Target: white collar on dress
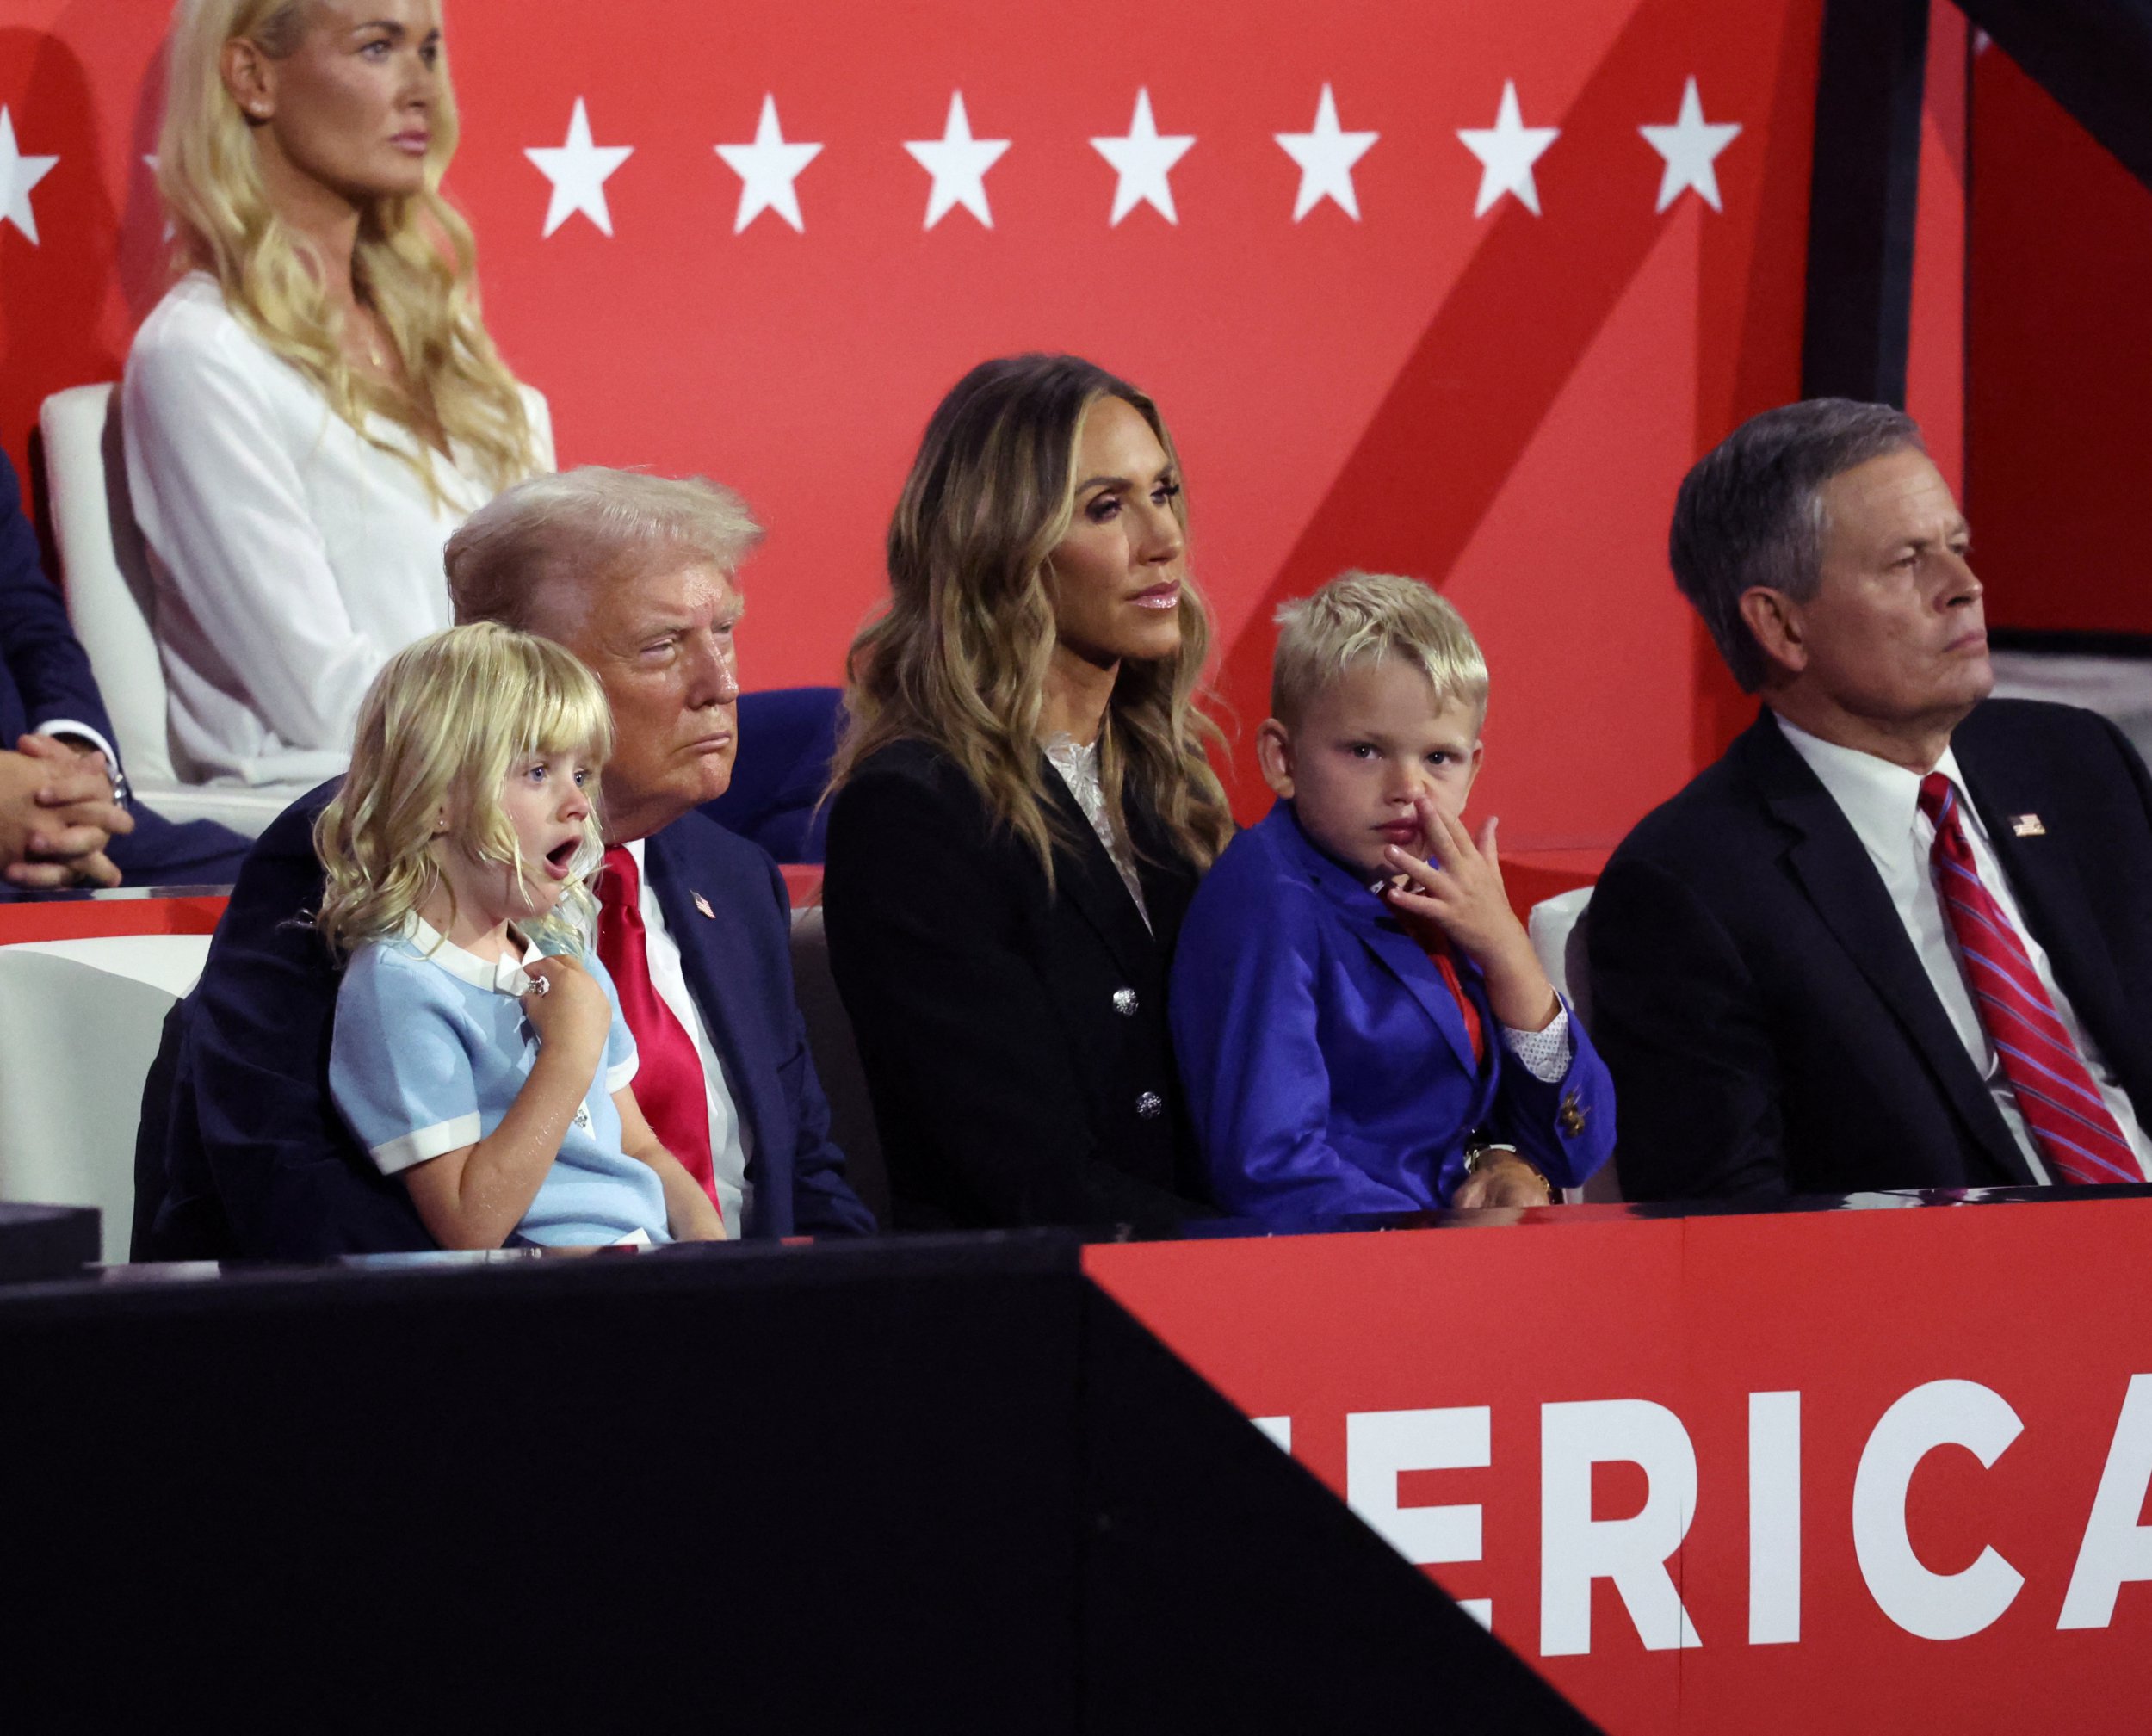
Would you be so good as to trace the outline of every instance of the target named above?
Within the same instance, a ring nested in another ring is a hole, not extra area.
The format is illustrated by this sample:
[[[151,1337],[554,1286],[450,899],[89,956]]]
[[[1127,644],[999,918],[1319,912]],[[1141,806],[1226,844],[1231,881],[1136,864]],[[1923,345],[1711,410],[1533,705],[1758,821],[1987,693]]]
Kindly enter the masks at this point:
[[[1871,856],[1895,857],[1920,828],[1919,798],[1921,776],[1902,766],[1866,752],[1826,741],[1772,712],[1778,728],[1834,800]],[[1959,794],[1958,810],[1968,829],[1984,838],[1986,831],[1969,796],[1953,751],[1946,747],[1936,768],[1951,780]]]
[[[530,991],[532,980],[523,967],[543,956],[515,930],[509,930],[511,942],[523,946],[521,959],[504,958],[497,961],[487,961],[454,944],[414,912],[406,918],[402,934],[425,958],[460,980],[473,987],[518,998]]]

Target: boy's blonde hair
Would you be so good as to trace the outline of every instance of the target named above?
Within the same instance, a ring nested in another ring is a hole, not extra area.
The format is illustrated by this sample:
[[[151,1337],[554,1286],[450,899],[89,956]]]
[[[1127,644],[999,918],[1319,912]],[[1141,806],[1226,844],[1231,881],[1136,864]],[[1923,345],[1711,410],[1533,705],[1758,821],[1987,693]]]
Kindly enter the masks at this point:
[[[499,799],[504,780],[520,757],[586,752],[594,774],[609,755],[613,729],[607,700],[597,678],[564,646],[495,622],[459,626],[420,640],[392,658],[369,689],[360,709],[349,773],[314,827],[315,849],[326,870],[326,890],[314,925],[338,956],[363,942],[394,935],[443,883],[430,851],[436,814],[448,806],[457,843],[479,861],[510,867],[520,880],[526,866]],[[596,904],[586,885],[604,849],[593,794],[592,813],[561,899],[551,916],[533,925],[539,936],[578,952],[589,949]]]
[[[1461,701],[1475,709],[1475,733],[1484,725],[1490,683],[1483,654],[1460,613],[1429,585],[1413,578],[1352,570],[1336,577],[1309,596],[1283,603],[1274,616],[1280,631],[1274,655],[1271,714],[1290,728],[1296,727],[1308,705],[1354,664],[1394,658],[1411,663],[1427,675],[1437,709]]]

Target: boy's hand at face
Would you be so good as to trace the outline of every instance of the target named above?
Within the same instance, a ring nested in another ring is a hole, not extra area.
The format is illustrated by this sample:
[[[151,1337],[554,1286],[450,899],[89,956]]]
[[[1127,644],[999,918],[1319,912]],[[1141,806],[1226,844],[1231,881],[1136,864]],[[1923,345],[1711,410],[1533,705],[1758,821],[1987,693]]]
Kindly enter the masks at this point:
[[[1413,804],[1433,866],[1393,845],[1384,851],[1387,862],[1401,878],[1382,896],[1424,944],[1430,927],[1479,966],[1485,978],[1490,1004],[1499,1022],[1513,1030],[1544,1029],[1560,1010],[1559,1001],[1506,896],[1500,873],[1494,819],[1484,823],[1476,841],[1460,821],[1423,796]]]

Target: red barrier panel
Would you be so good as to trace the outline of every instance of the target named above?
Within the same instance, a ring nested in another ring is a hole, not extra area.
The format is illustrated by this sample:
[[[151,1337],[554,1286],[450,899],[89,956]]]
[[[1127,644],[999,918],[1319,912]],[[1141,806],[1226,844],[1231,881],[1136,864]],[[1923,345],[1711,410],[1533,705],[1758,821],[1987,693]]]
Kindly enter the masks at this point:
[[[0,905],[0,944],[143,934],[207,934],[213,932],[226,905],[226,895],[220,893],[173,896],[102,896],[79,899],[29,899]]]
[[[1609,1208],[1531,1213],[1513,1226],[1091,1248],[1090,1274],[1460,1600],[1483,1600],[1495,1632],[1610,1732],[2141,1731],[2151,1699],[2152,1527],[2140,1523],[2152,1466],[2152,1298],[2139,1276],[2152,1236],[2152,1197],[1641,1220]]]

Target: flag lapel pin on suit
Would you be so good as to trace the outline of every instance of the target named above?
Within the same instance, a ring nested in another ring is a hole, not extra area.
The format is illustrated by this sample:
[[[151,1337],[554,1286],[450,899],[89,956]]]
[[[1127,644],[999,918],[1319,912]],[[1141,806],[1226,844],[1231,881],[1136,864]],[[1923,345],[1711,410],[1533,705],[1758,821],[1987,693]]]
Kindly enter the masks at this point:
[[[691,893],[692,901],[695,906],[705,918],[714,920],[714,911],[707,899],[699,892]]]
[[[2046,829],[2040,817],[2036,812],[2011,816],[2010,824],[2013,836],[2020,838],[2046,836]]]

